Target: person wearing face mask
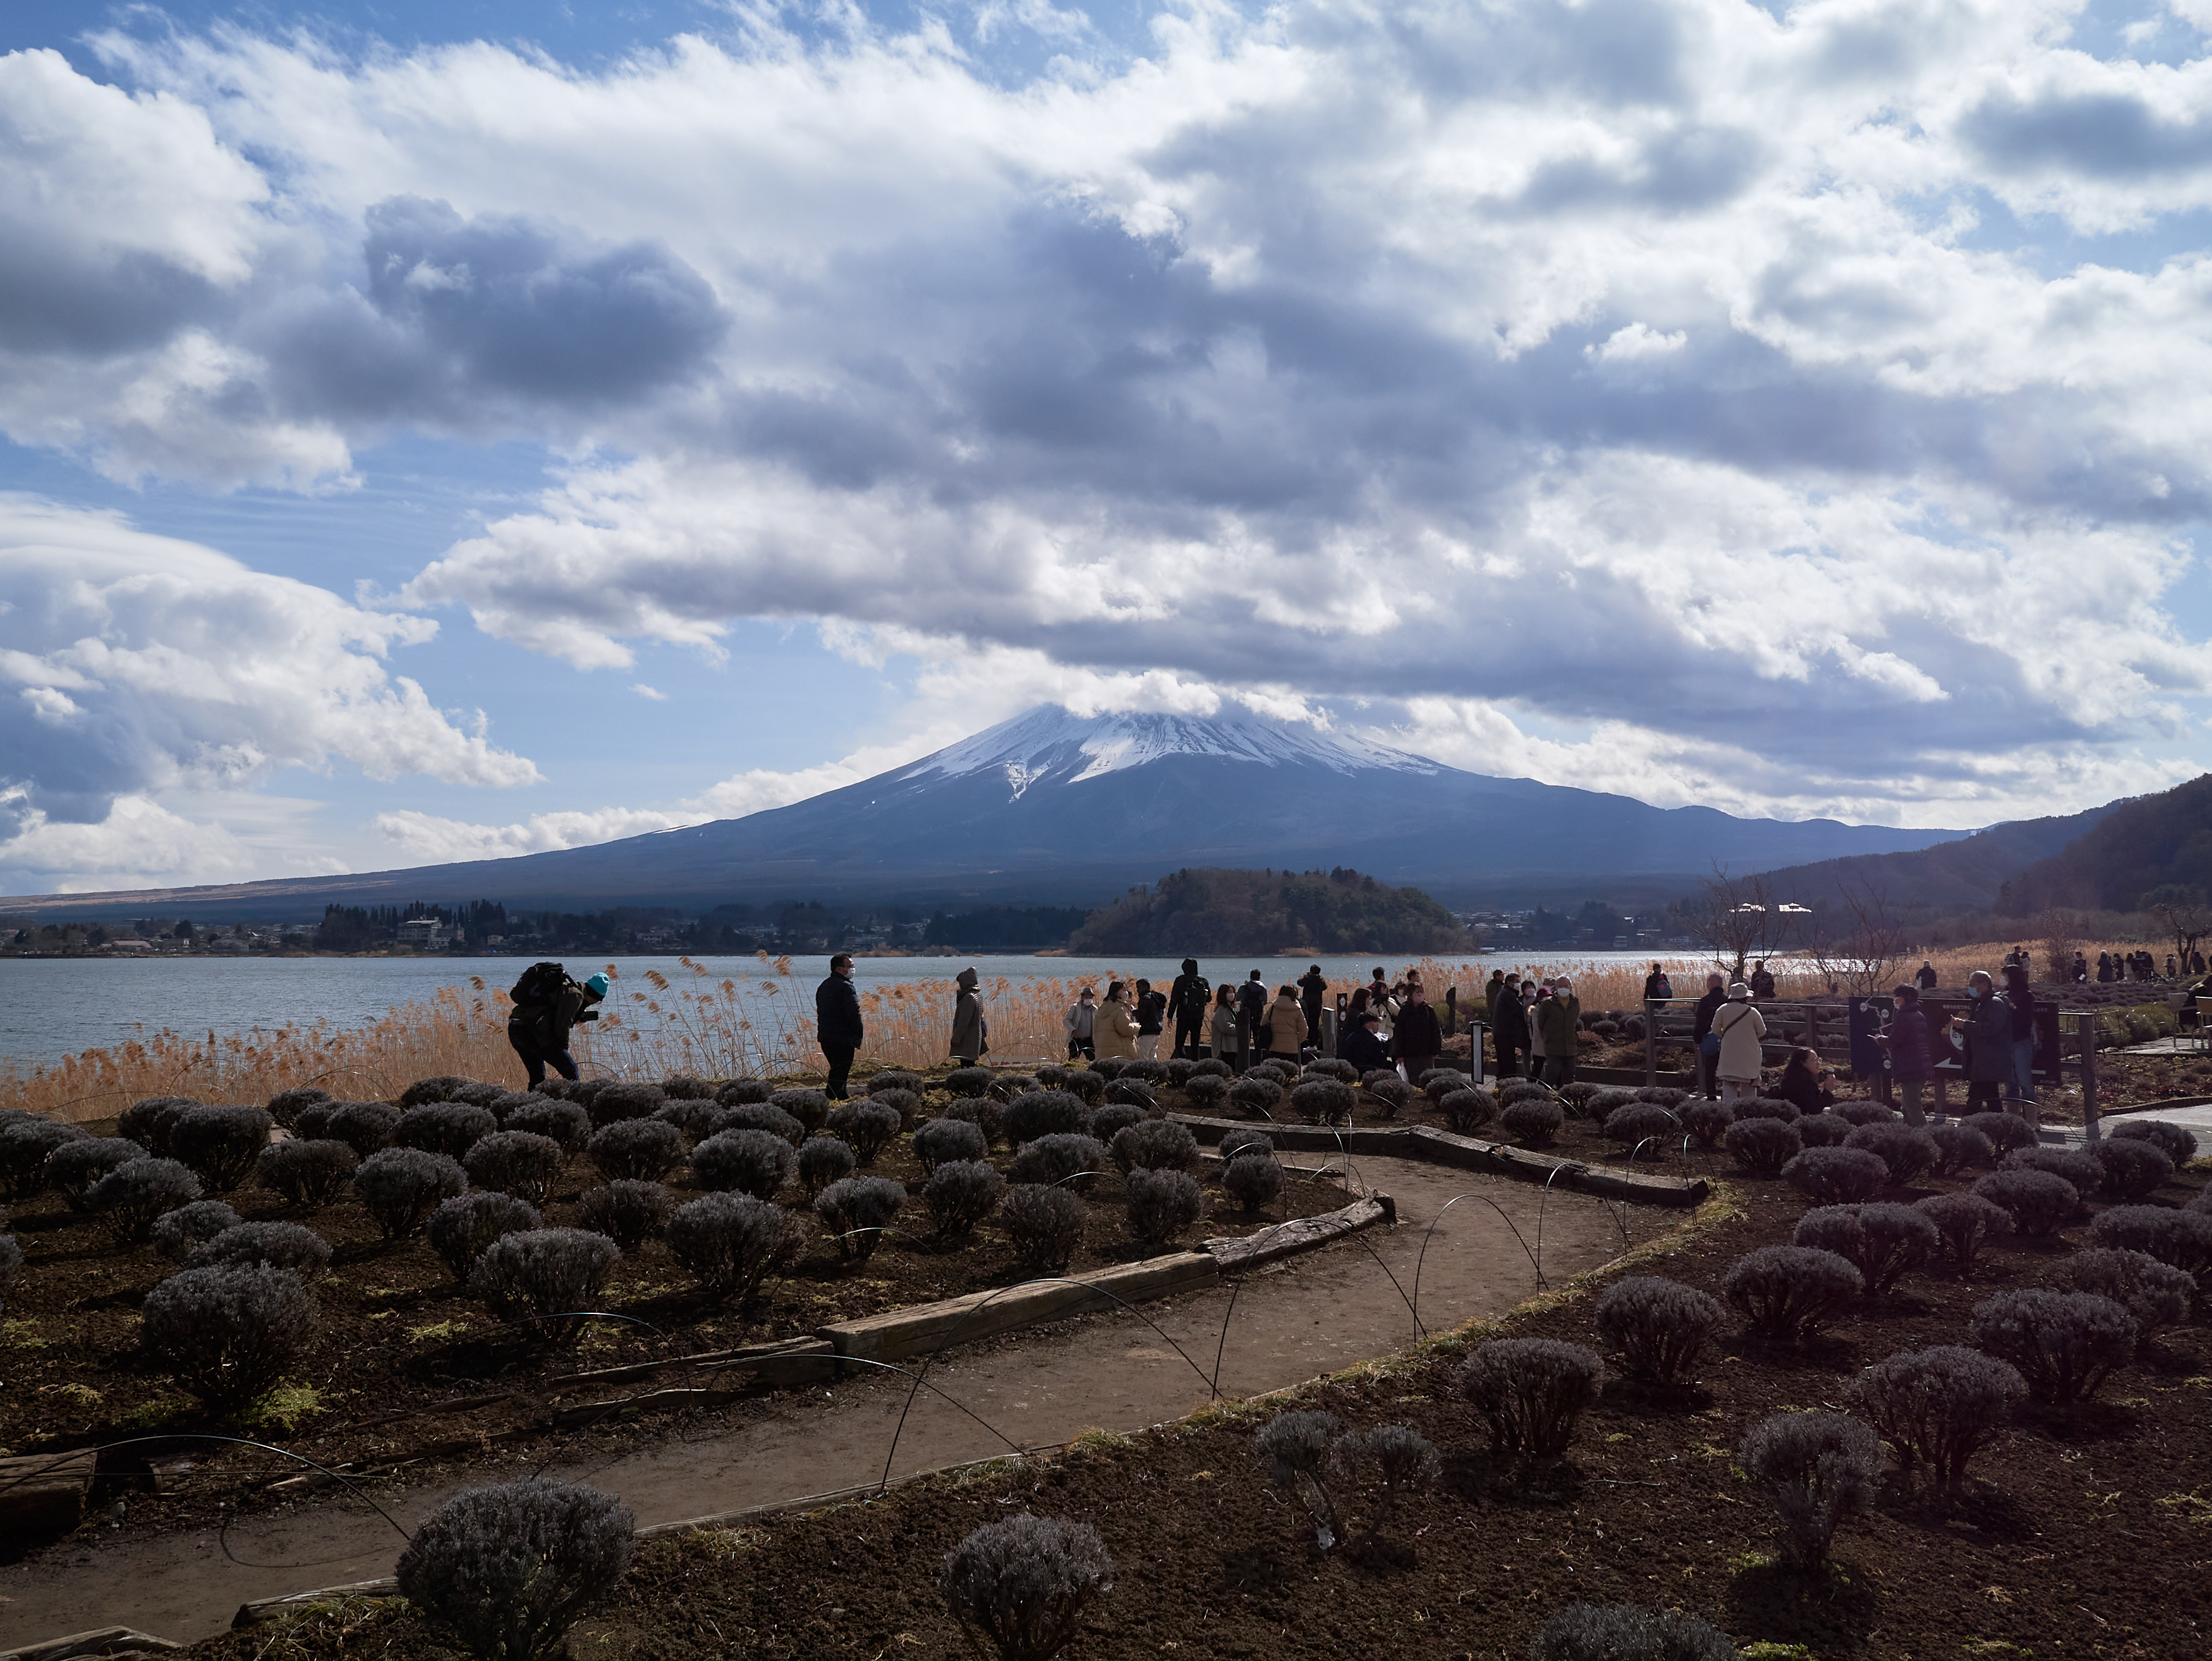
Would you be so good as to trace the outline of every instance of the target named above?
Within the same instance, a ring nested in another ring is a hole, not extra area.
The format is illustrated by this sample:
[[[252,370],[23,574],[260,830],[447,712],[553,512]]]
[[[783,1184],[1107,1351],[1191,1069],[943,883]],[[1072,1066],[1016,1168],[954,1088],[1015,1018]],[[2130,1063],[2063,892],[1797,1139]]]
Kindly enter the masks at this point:
[[[1577,1056],[1580,1008],[1571,982],[1562,979],[1556,983],[1552,996],[1540,1006],[1539,1021],[1546,1060],[1541,1080],[1555,1089],[1574,1081]]]
[[[2011,1007],[1996,990],[1994,981],[1986,970],[1975,970],[1968,981],[1969,1005],[1961,1024],[1966,1037],[1968,1090],[1965,1113],[2004,1110],[2003,1097],[2016,1079],[2011,1029]]]
[[[1418,1082],[1422,1073],[1435,1065],[1443,1038],[1435,1008],[1428,1003],[1418,982],[1409,982],[1406,1001],[1399,1014],[1395,1033],[1395,1050],[1409,1081]]]
[[[1218,989],[1210,1017],[1210,1037],[1213,1056],[1229,1065],[1234,1070],[1241,1070],[1242,1022],[1237,1000],[1237,988],[1226,983]]]
[[[1097,1012],[1094,988],[1085,987],[1081,991],[1077,1001],[1064,1014],[1063,1024],[1066,1036],[1067,1059],[1073,1061],[1080,1056],[1087,1060],[1096,1057],[1095,1033]]]

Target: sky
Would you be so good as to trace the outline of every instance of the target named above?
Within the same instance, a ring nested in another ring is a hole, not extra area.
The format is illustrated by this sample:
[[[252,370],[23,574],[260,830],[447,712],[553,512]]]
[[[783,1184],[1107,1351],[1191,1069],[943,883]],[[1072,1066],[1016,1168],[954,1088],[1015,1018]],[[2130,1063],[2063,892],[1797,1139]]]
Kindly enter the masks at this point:
[[[2212,0],[1395,0],[1395,3],[762,4],[688,0],[127,5],[10,0],[0,42],[0,894],[368,870],[562,847],[775,806],[893,766],[1039,703],[1205,713],[1234,706],[1377,739],[1460,767],[1744,813],[1955,828],[2076,809],[2197,775],[2211,709]]]

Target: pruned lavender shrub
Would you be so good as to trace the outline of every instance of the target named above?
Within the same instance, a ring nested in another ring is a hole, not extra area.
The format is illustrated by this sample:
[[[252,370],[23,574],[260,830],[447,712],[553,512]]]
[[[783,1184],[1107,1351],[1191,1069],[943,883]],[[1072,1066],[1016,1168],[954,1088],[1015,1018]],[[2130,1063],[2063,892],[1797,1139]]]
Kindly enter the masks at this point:
[[[1253,1447],[1273,1482],[1289,1490],[1312,1518],[1320,1547],[1326,1551],[1344,1537],[1345,1529],[1340,1507],[1330,1487],[1332,1445],[1339,1426],[1334,1416],[1323,1411],[1291,1409],[1278,1414],[1253,1437]]]
[[[1350,1086],[1356,1086],[1359,1081],[1359,1071],[1350,1063],[1335,1058],[1316,1058],[1307,1065],[1305,1071],[1308,1075],[1332,1080]]]
[[[1504,1109],[1499,1116],[1502,1128],[1526,1148],[1543,1148],[1552,1145],[1564,1122],[1565,1114],[1559,1104],[1553,1101],[1522,1099]]]
[[[836,1135],[811,1136],[799,1149],[796,1164],[798,1179],[811,1200],[831,1183],[852,1175],[859,1163],[853,1149]]]
[[[659,1086],[638,1081],[615,1081],[604,1084],[586,1104],[595,1131],[612,1123],[632,1119],[650,1118],[665,1102]]]
[[[933,1173],[939,1165],[952,1161],[970,1162],[986,1159],[988,1151],[988,1141],[980,1126],[960,1119],[939,1118],[918,1126],[913,1136],[913,1151],[926,1176]]]
[[[1055,1089],[1025,1093],[1004,1108],[1000,1119],[1001,1130],[1008,1144],[1017,1151],[1041,1137],[1060,1135],[1087,1135],[1091,1120],[1091,1110],[1079,1098],[1066,1091]]]
[[[1004,1116],[1006,1109],[997,1098],[988,1097],[957,1100],[949,1105],[942,1116],[947,1120],[968,1123],[976,1127],[985,1137],[987,1147],[1005,1141]]]
[[[1129,1171],[1124,1180],[1125,1209],[1132,1233],[1139,1240],[1154,1246],[1164,1244],[1206,1215],[1205,1193],[1190,1173],[1178,1169],[1148,1170],[1139,1166]]]
[[[1267,1130],[1255,1126],[1236,1126],[1224,1130],[1218,1144],[1218,1152],[1224,1160],[1233,1159],[1242,1152],[1256,1151],[1273,1156],[1276,1151],[1273,1137]]]
[[[855,1177],[832,1183],[813,1199],[814,1212],[831,1237],[841,1257],[849,1262],[866,1261],[880,1244],[908,1196],[902,1185],[889,1178]]]
[[[875,1098],[841,1104],[830,1110],[826,1121],[829,1132],[849,1146],[860,1166],[872,1166],[883,1150],[900,1132],[901,1118],[896,1107]]]
[[[1045,1184],[1066,1187],[1079,1193],[1089,1191],[1095,1184],[1097,1176],[1110,1167],[1109,1151],[1088,1135],[1055,1134],[1041,1136],[1024,1144],[1013,1159],[1012,1178],[1016,1184]]]
[[[1612,1113],[1644,1099],[1637,1091],[1620,1086],[1602,1086],[1585,1098],[1581,1116],[1601,1126]]]
[[[1725,1273],[1722,1284],[1723,1295],[1745,1316],[1750,1332],[1762,1337],[1795,1343],[1808,1338],[1864,1293],[1864,1277],[1850,1262],[1829,1251],[1796,1246],[1771,1245],[1755,1249],[1737,1260]]]
[[[569,1226],[519,1231],[495,1240],[477,1256],[467,1283],[469,1292],[501,1319],[514,1324],[534,1343],[561,1345],[574,1341],[621,1254],[614,1240],[592,1232]]]
[[[200,1200],[181,1206],[158,1217],[150,1227],[150,1243],[161,1255],[181,1265],[200,1244],[239,1225],[242,1220],[228,1203],[213,1200]]]
[[[1109,1082],[1105,1093],[1105,1100],[1109,1107],[1119,1106],[1124,1109],[1133,1109],[1147,1116],[1159,1110],[1159,1104],[1146,1083],[1125,1076]]]
[[[450,1099],[468,1105],[489,1108],[501,1096],[507,1093],[505,1086],[496,1082],[465,1080],[453,1092]]]
[[[1109,1080],[1105,1074],[1090,1069],[1072,1068],[1065,1070],[1056,1087],[1073,1094],[1088,1105],[1094,1107],[1102,1102]],[[1042,1081],[1043,1075],[1041,1068],[1039,1077]]]
[[[519,1107],[512,1110],[502,1122],[504,1131],[541,1136],[555,1143],[564,1154],[574,1153],[585,1145],[590,1134],[589,1115],[575,1103],[548,1099],[539,1104]]]
[[[1758,1118],[1770,1119],[1794,1125],[1803,1115],[1793,1103],[1777,1098],[1759,1097],[1738,1099],[1731,1104],[1735,1117],[1739,1120]]]
[[[584,1109],[588,1115],[599,1093],[615,1081],[604,1078],[592,1078],[573,1081],[549,1079],[535,1087],[541,1092],[554,1094]]]
[[[1911,1206],[1889,1202],[1820,1207],[1808,1211],[1799,1219],[1793,1233],[1794,1245],[1832,1252],[1859,1269],[1869,1295],[1885,1294],[1904,1275],[1923,1266],[1939,1250],[1942,1237],[1935,1221]]]
[[[1056,1270],[1065,1269],[1082,1239],[1088,1214],[1083,1201],[1064,1189],[1053,1185],[1018,1183],[1010,1187],[1000,1204],[998,1215],[1021,1260],[1033,1269]]]
[[[941,1238],[963,1239],[996,1209],[1007,1187],[1005,1180],[993,1166],[983,1160],[953,1160],[939,1164],[923,1187],[922,1198]]]
[[[174,1096],[157,1096],[137,1100],[119,1116],[116,1131],[119,1136],[137,1142],[157,1157],[167,1157],[167,1128],[186,1109],[199,1104],[194,1098]]]
[[[1170,1086],[1179,1088],[1185,1086],[1195,1071],[1197,1064],[1188,1057],[1175,1057],[1167,1062],[1167,1080]]]
[[[1458,1068],[1448,1066],[1432,1066],[1420,1071],[1413,1080],[1416,1086],[1425,1091],[1433,1080],[1449,1075],[1456,1078],[1464,1085],[1472,1081],[1468,1074]],[[1309,1071],[1316,1064],[1309,1065]]]
[[[191,1169],[209,1191],[221,1193],[232,1191],[251,1173],[260,1149],[267,1144],[272,1122],[264,1110],[244,1104],[199,1105],[186,1110],[170,1125],[167,1138],[168,1155]]]
[[[295,1272],[258,1263],[187,1269],[158,1283],[145,1297],[142,1310],[141,1343],[154,1364],[211,1409],[227,1413],[265,1395],[313,1342],[320,1320],[318,1302]]]
[[[1220,1182],[1224,1190],[1247,1215],[1259,1211],[1281,1196],[1286,1183],[1282,1168],[1271,1152],[1249,1151],[1231,1158],[1224,1166]]]
[[[800,1219],[772,1202],[735,1193],[711,1194],[678,1208],[667,1222],[664,1234],[673,1256],[709,1293],[720,1300],[744,1303],[752,1298],[768,1275],[786,1271],[805,1254],[808,1236]]]
[[[1901,1123],[1886,1122],[1861,1126],[1848,1133],[1844,1147],[1873,1153],[1887,1165],[1888,1181],[1892,1185],[1905,1186],[1931,1169],[1939,1153],[1936,1144],[1924,1130]]]
[[[664,1098],[670,1103],[690,1099],[712,1100],[717,1086],[708,1081],[693,1075],[679,1075],[665,1080],[660,1086]]]
[[[1548,1459],[1565,1454],[1583,1412],[1595,1402],[1601,1392],[1604,1372],[1602,1357],[1586,1347],[1548,1339],[1506,1339],[1483,1343],[1458,1372],[1459,1388],[1487,1423],[1492,1450]]]
[[[142,1158],[118,1167],[94,1185],[88,1194],[88,1204],[112,1239],[120,1245],[143,1243],[160,1216],[199,1200],[203,1192],[198,1178],[181,1163],[166,1159]]]
[[[295,1128],[298,1115],[303,1109],[333,1100],[329,1092],[318,1086],[307,1086],[282,1091],[271,1096],[265,1107],[274,1123],[289,1131]]]
[[[1997,1156],[1994,1146],[1984,1134],[1961,1123],[1947,1123],[1929,1128],[1928,1134],[1938,1150],[1931,1170],[1938,1177],[1950,1179],[1972,1165],[1994,1169]]]
[[[1720,1102],[1701,1100],[1692,1104],[1683,1112],[1684,1128],[1703,1150],[1713,1150],[1735,1118],[1732,1105]]]
[[[739,1191],[763,1200],[771,1200],[790,1177],[795,1165],[795,1153],[790,1142],[768,1130],[744,1129],[720,1131],[690,1150],[690,1165],[696,1181],[708,1191]]]
[[[659,1181],[684,1157],[684,1139],[678,1129],[654,1117],[616,1122],[594,1133],[587,1147],[588,1157],[605,1178]]]
[[[482,1139],[470,1148],[462,1164],[474,1186],[503,1193],[538,1208],[549,1202],[563,1166],[564,1156],[561,1145],[550,1137],[519,1129],[499,1131]],[[571,1108],[580,1126],[586,1122],[580,1110]]]
[[[362,1160],[392,1146],[400,1116],[399,1110],[382,1102],[348,1102],[332,1108],[320,1127],[321,1137],[345,1141]]]
[[[1408,1084],[1394,1074],[1387,1074],[1381,1077],[1364,1082],[1362,1086],[1369,1096],[1380,1104],[1383,1117],[1394,1118],[1413,1098],[1414,1092]]]
[[[1791,1159],[1782,1167],[1782,1177],[1818,1205],[1852,1204],[1870,1199],[1890,1183],[1890,1168],[1881,1158],[1869,1150],[1846,1147],[1809,1147]]]
[[[968,1535],[942,1561],[939,1589],[972,1644],[979,1634],[1004,1661],[1046,1661],[1068,1646],[1091,1606],[1112,1591],[1113,1561],[1091,1524],[1022,1514],[988,1523]]]
[[[1637,1099],[1678,1110],[1689,1098],[1691,1092],[1676,1087],[1665,1086],[1650,1086],[1637,1087],[1632,1093]]]
[[[1997,1111],[1985,1111],[1968,1116],[1959,1121],[1963,1126],[1978,1131],[1988,1138],[2000,1155],[2018,1148],[2035,1146],[2039,1139],[2036,1128],[2019,1115]]]
[[[1290,1093],[1290,1110],[1310,1123],[1333,1127],[1350,1121],[1358,1098],[1354,1088],[1334,1079],[1316,1079],[1294,1085]]]
[[[425,1242],[447,1266],[456,1283],[466,1285],[477,1259],[490,1244],[507,1235],[540,1228],[541,1218],[535,1206],[499,1191],[475,1190],[441,1202],[425,1224]]]
[[[1371,1489],[1379,1486],[1382,1492],[1370,1522],[1369,1536],[1380,1536],[1394,1522],[1402,1496],[1433,1487],[1442,1475],[1442,1461],[1434,1445],[1409,1426],[1398,1424],[1355,1430],[1338,1438],[1330,1449],[1330,1463],[1343,1487]]]
[[[1198,1061],[1193,1067],[1193,1077],[1204,1076],[1214,1076],[1227,1080],[1233,1076],[1232,1069],[1227,1062],[1216,1056]]]
[[[942,1087],[955,1098],[970,1098],[981,1096],[988,1092],[994,1075],[990,1068],[976,1066],[953,1068],[942,1081]]]
[[[871,1092],[867,1100],[892,1111],[901,1130],[911,1130],[919,1123],[924,1104],[923,1097],[915,1092],[905,1090]]]
[[[574,1226],[611,1238],[624,1253],[635,1252],[645,1241],[659,1232],[669,1219],[674,1202],[671,1191],[661,1183],[633,1179],[620,1179],[587,1189],[577,1202]]]
[[[1805,1148],[1844,1147],[1857,1129],[1846,1121],[1826,1110],[1802,1115],[1791,1123]]]
[[[720,1110],[709,1126],[709,1135],[716,1135],[732,1131],[752,1130],[766,1132],[778,1136],[795,1150],[810,1135],[805,1125],[798,1118],[769,1103],[744,1104]]]
[[[1579,1118],[1586,1117],[1588,1104],[1601,1087],[1593,1083],[1577,1080],[1560,1086],[1553,1094],[1564,1114]]]
[[[1548,1617],[1528,1649],[1529,1661],[1736,1661],[1739,1652],[1729,1636],[1703,1620],[1682,1611],[1650,1609],[1627,1604],[1598,1605],[1577,1602],[1562,1607]]]
[[[436,1102],[404,1110],[394,1132],[394,1142],[398,1147],[417,1148],[459,1161],[477,1141],[497,1131],[498,1121],[489,1109],[455,1102]]]
[[[2017,1232],[2032,1238],[2052,1234],[2077,1212],[2080,1203],[2078,1191],[2061,1177],[2037,1170],[2012,1169],[1997,1171],[1978,1180],[1971,1191],[2005,1210]]]
[[[1870,1507],[1881,1471],[1881,1442],[1871,1427],[1847,1415],[1828,1412],[1779,1413],[1752,1427],[1739,1445],[1735,1462],[1751,1481],[1765,1488],[1783,1523],[1781,1560],[1790,1567],[1809,1570],[1826,1561],[1837,1527]]]
[[[1210,1115],[1218,1112],[1231,1081],[1221,1074],[1194,1073],[1183,1087],[1192,1106],[1201,1114]]]
[[[2104,1168],[2094,1157],[2081,1151],[2032,1145],[2013,1150],[2002,1156],[1999,1171],[2036,1171],[2047,1172],[2067,1181],[2083,1202],[2100,1192],[2105,1182]]]
[[[264,1147],[256,1159],[257,1184],[280,1196],[292,1207],[316,1210],[336,1202],[346,1190],[360,1162],[351,1147],[335,1140],[305,1141],[291,1139]]]
[[[137,1143],[126,1138],[82,1136],[58,1141],[44,1158],[43,1183],[58,1191],[70,1211],[82,1213],[89,1208],[88,1195],[92,1187],[112,1171],[145,1156],[146,1150]]]
[[[2098,1216],[2089,1228],[2090,1239],[2100,1247],[2138,1250],[2201,1280],[2212,1266],[2212,1215],[2195,1210],[2173,1210],[2151,1204],[2113,1207]]]
[[[249,1221],[236,1224],[195,1246],[186,1261],[186,1267],[194,1269],[238,1263],[260,1263],[299,1273],[305,1278],[319,1274],[328,1266],[332,1249],[320,1235],[300,1225],[280,1221]]]
[[[2142,1335],[2186,1321],[2196,1291],[2194,1277],[2146,1253],[2129,1249],[2098,1247],[2075,1252],[2058,1266],[2052,1277],[2061,1290],[2091,1293],[2110,1299],[2126,1309]]]
[[[1667,1143],[1678,1139],[1684,1134],[1680,1116],[1674,1110],[1648,1103],[1637,1103],[1613,1110],[1603,1122],[1602,1133],[1607,1140],[1632,1148],[1650,1139]]]
[[[564,1652],[566,1634],[586,1607],[611,1591],[625,1575],[635,1549],[635,1521],[629,1510],[611,1496],[585,1487],[545,1482],[535,1477],[465,1491],[441,1503],[416,1531],[398,1561],[396,1582],[403,1597],[478,1661],[537,1661]]]
[[[1249,1074],[1229,1085],[1224,1097],[1228,1104],[1249,1115],[1271,1116],[1282,1098],[1282,1087],[1271,1078]]]
[[[465,1191],[468,1184],[465,1171],[451,1158],[416,1149],[388,1148],[370,1155],[359,1165],[351,1181],[354,1193],[388,1241],[411,1237],[438,1204]]]
[[[1612,1285],[1599,1299],[1595,1311],[1596,1329],[1601,1342],[1622,1353],[1626,1369],[1632,1377],[1671,1386],[1687,1381],[1705,1344],[1718,1329],[1726,1315],[1723,1305],[1711,1296],[1672,1280],[1654,1276],[1629,1276]]]
[[[2153,1119],[2127,1118],[2109,1125],[2107,1134],[2110,1140],[2145,1142],[2164,1153],[2174,1169],[2180,1169],[2197,1156],[2195,1135],[2186,1128]]]
[[[1003,1104],[1030,1091],[1042,1086],[1042,1081],[1040,1076],[1009,1071],[996,1074],[986,1095],[991,1101]]]
[[[1166,1120],[1150,1120],[1125,1128],[1115,1135],[1109,1151],[1114,1163],[1125,1175],[1135,1169],[1161,1170],[1172,1169],[1195,1173],[1200,1163],[1200,1151],[1194,1136],[1184,1125]]]
[[[2174,1165],[2163,1151],[2148,1141],[2113,1139],[2094,1144],[2090,1151],[2102,1168],[2104,1196],[2118,1202],[2131,1202],[2146,1199],[2173,1175]]]
[[[458,1092],[473,1081],[459,1075],[438,1075],[412,1082],[404,1089],[397,1101],[397,1105],[402,1111],[434,1102],[459,1100]]]
[[[752,1077],[732,1080],[723,1085],[716,1093],[714,1100],[721,1106],[729,1107],[764,1104],[768,1102],[772,1087],[765,1081]]]
[[[1470,1087],[1456,1090],[1446,1094],[1436,1105],[1449,1130],[1460,1135],[1470,1135],[1492,1121],[1499,1112],[1498,1101],[1487,1092]],[[1560,1110],[1547,1098],[1523,1097],[1512,1103],[1511,1106],[1540,1105],[1551,1106],[1555,1113]]]
[[[1793,1126],[1769,1119],[1739,1120],[1730,1124],[1723,1135],[1723,1145],[1740,1166],[1753,1174],[1770,1177],[1779,1175],[1786,1165],[1801,1153],[1802,1141]]]
[[[1440,1068],[1424,1071],[1415,1086],[1427,1096],[1431,1104],[1440,1104],[1444,1097],[1460,1090],[1474,1088],[1473,1080],[1468,1074],[1454,1068]],[[1540,1092],[1545,1087],[1523,1080],[1521,1084],[1531,1086]],[[1513,1089],[1509,1084],[1500,1094],[1500,1100]]]
[[[656,1121],[673,1127],[687,1142],[695,1142],[714,1133],[725,1110],[709,1096],[670,1099],[653,1116]]]
[[[1961,1275],[1970,1271],[1984,1243],[2011,1227],[2010,1214],[1983,1196],[1972,1192],[1938,1194],[1917,1201],[1914,1207],[1936,1227],[1942,1251],[1949,1264]]]
[[[1109,1102],[1092,1116],[1089,1134],[1110,1148],[1116,1135],[1130,1126],[1149,1122],[1152,1116],[1141,1107],[1124,1103]]]
[[[1917,1351],[1899,1352],[1862,1370],[1852,1389],[1852,1400],[1882,1439],[1890,1445],[1907,1476],[1924,1469],[1937,1490],[1955,1495],[1963,1487],[1969,1461],[2002,1428],[2014,1404],[2027,1396],[2027,1384],[2017,1370],[2007,1362],[1962,1346],[1941,1345]]]
[[[866,1096],[872,1097],[892,1091],[902,1091],[919,1096],[925,1092],[927,1086],[921,1075],[909,1070],[893,1068],[871,1074],[863,1088]]]
[[[1975,1345],[2016,1366],[2038,1399],[2064,1405],[2088,1398],[2112,1372],[2132,1360],[2136,1340],[2136,1324],[2122,1305],[2096,1294],[2033,1287],[2004,1291],[1974,1306],[1970,1316],[1970,1330]]]
[[[1895,1111],[1878,1103],[1868,1100],[1848,1100],[1834,1104],[1826,1110],[1851,1125],[1854,1129],[1898,1122],[1899,1116]]]

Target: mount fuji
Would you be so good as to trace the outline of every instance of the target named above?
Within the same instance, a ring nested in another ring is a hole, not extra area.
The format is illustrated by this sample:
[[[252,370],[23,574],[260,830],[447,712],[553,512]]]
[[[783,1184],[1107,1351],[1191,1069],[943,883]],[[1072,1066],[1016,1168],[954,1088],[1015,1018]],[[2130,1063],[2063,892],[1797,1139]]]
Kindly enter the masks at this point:
[[[1926,848],[1966,832],[1740,818],[1705,807],[1662,809],[1622,796],[1474,774],[1357,737],[1240,711],[1203,717],[1146,712],[1082,716],[1048,704],[904,766],[787,807],[566,851],[403,870],[180,890],[9,900],[7,910],[52,917],[113,915],[125,899],[139,911],[156,902],[240,918],[310,916],[325,904],[379,904],[481,897],[528,909],[591,910],[616,904],[696,906],[789,898],[934,904],[993,901],[1096,905],[1173,868],[1208,866],[1355,868],[1392,884],[1417,884],[1446,901],[1676,890],[1718,863],[1737,872]]]

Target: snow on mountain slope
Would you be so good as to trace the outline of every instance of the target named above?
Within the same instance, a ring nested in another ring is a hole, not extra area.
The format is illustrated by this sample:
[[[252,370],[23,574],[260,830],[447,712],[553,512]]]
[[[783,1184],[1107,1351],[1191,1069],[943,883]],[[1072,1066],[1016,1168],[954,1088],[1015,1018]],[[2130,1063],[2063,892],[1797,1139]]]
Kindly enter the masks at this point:
[[[1273,719],[1232,708],[1209,717],[1146,712],[1115,712],[1083,718],[1058,705],[1045,704],[922,759],[899,775],[901,780],[1002,772],[1014,800],[1038,784],[1076,784],[1173,756],[1212,757],[1273,766],[1317,765],[1341,774],[1378,769],[1431,776],[1446,770],[1412,754],[1315,727]]]

